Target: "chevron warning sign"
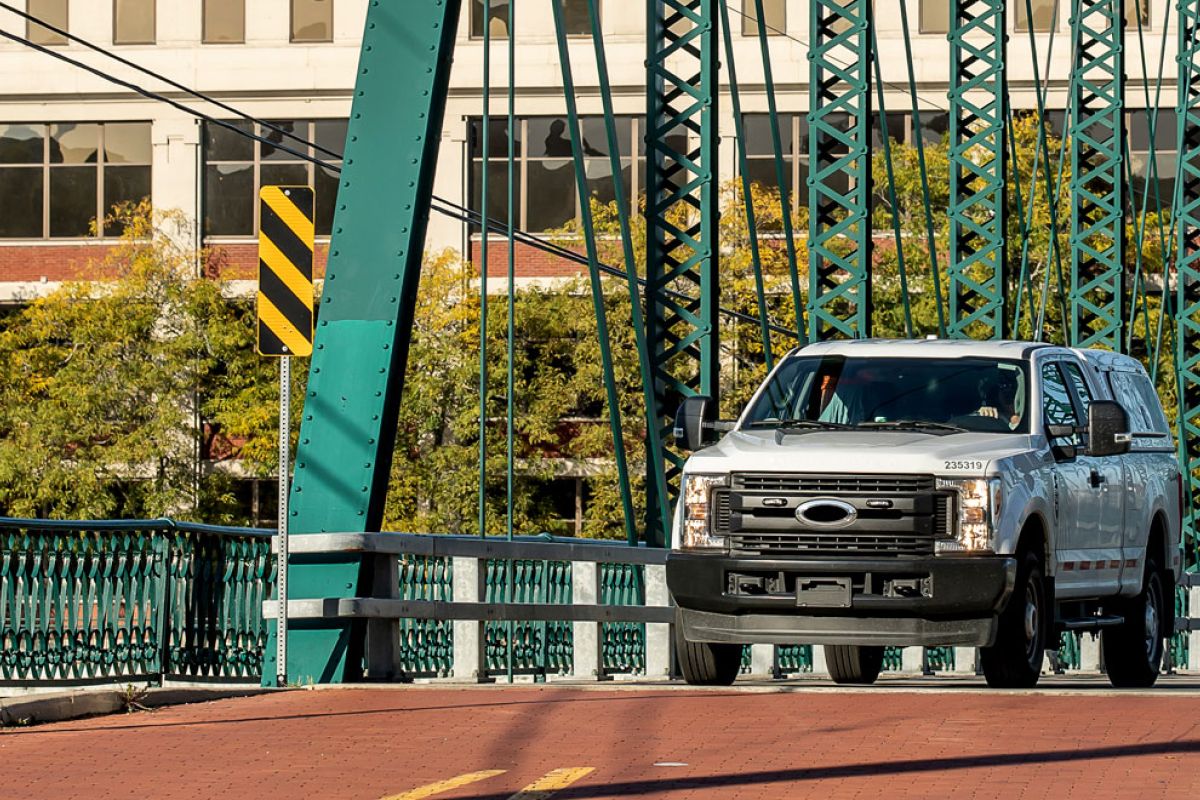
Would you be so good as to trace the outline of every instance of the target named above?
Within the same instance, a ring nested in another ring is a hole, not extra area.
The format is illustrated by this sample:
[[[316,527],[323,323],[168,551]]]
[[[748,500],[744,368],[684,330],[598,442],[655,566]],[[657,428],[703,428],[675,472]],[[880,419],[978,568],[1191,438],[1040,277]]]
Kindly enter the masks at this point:
[[[309,187],[285,186],[263,186],[260,193],[259,284],[257,298],[258,331],[257,350],[263,356],[309,356],[312,352],[313,328],[313,190]]]

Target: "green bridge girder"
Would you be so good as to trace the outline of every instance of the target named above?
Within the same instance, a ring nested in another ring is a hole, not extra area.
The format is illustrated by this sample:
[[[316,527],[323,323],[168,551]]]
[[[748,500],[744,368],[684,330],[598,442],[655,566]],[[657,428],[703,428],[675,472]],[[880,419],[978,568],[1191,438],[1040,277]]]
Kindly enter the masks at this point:
[[[816,341],[833,338],[868,338],[871,334],[871,270],[873,250],[870,216],[872,189],[871,75],[872,71],[872,0],[810,0],[809,138],[810,142],[809,205],[809,296],[807,306],[810,339]]]
[[[1124,342],[1126,223],[1126,189],[1122,154],[1126,135],[1124,92],[1126,84],[1124,56],[1125,30],[1125,0],[1072,0],[1073,58],[1071,82],[1074,93],[1070,131],[1071,153],[1071,235],[1070,342],[1076,347],[1102,347],[1121,352]]]
[[[949,305],[948,334],[954,338],[1003,338],[1005,331],[1007,260],[1006,197],[1006,154],[1007,92],[1006,73],[1007,5],[1005,0],[952,0],[949,35],[951,54],[950,121],[950,182]]]
[[[682,398],[698,394],[718,397],[719,381],[718,164],[718,113],[719,11],[716,0],[655,0],[647,3],[647,244],[645,304],[646,339],[653,377],[661,442],[670,441],[675,411]],[[647,452],[646,543],[662,547],[670,536],[664,527],[663,505],[671,508],[686,455],[664,445],[661,453]],[[669,497],[657,494],[653,471],[665,469]]]
[[[460,0],[424,0],[403,4],[373,0],[368,7],[325,280],[300,429],[290,501],[290,530],[295,536],[324,532],[358,532],[380,530],[420,274],[451,61],[460,7]],[[335,621],[299,621],[290,623],[287,674],[291,682],[339,683],[360,677],[363,639],[359,624]],[[372,579],[359,555],[306,556],[291,554],[289,598],[370,596]],[[262,673],[268,683],[276,675],[273,640]]]
[[[1178,42],[1178,180],[1174,205],[1177,230],[1176,254],[1177,264],[1176,290],[1177,318],[1176,357],[1179,387],[1179,442],[1181,467],[1189,483],[1188,497],[1185,506],[1185,545],[1189,565],[1194,566],[1200,559],[1197,552],[1198,518],[1200,514],[1200,7],[1194,2],[1179,3]]]

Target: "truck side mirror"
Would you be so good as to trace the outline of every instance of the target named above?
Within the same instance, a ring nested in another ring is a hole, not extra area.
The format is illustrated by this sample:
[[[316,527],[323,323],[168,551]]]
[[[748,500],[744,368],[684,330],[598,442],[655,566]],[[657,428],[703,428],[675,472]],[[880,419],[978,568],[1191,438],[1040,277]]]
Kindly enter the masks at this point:
[[[1132,438],[1129,432],[1128,414],[1118,402],[1106,400],[1096,400],[1089,405],[1088,430],[1089,437],[1087,455],[1100,457],[1125,454],[1130,450]]]
[[[676,446],[685,451],[696,451],[715,441],[714,429],[717,413],[717,404],[711,397],[701,395],[685,398],[680,405],[676,415],[673,433]]]

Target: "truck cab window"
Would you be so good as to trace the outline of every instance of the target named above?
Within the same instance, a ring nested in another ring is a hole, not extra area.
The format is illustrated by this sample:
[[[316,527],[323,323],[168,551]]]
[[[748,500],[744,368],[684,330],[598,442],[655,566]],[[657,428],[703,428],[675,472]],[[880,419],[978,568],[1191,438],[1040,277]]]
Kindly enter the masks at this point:
[[[1081,424],[1076,414],[1074,405],[1058,364],[1054,362],[1044,364],[1041,371],[1042,379],[1042,394],[1044,422],[1048,425],[1068,425],[1077,426]],[[1077,433],[1073,436],[1060,439],[1059,443],[1075,445],[1081,444]]]

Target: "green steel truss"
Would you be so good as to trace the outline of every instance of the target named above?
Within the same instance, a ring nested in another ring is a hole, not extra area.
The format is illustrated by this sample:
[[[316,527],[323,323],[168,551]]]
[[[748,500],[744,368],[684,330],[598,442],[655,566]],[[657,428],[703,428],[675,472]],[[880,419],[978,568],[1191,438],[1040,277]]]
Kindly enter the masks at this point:
[[[1195,564],[1196,555],[1197,512],[1200,507],[1200,9],[1195,2],[1179,4],[1179,108],[1178,125],[1179,157],[1176,211],[1178,232],[1177,249],[1177,298],[1178,308],[1177,363],[1179,371],[1180,403],[1179,440],[1181,463],[1190,485],[1189,500],[1185,509],[1185,530],[1188,535],[1188,564]]]
[[[420,272],[460,0],[420,0],[402,3],[372,1],[368,8],[325,281],[306,392],[290,500],[290,528],[293,534],[380,530]],[[355,679],[361,671],[363,631],[360,625],[335,621],[295,622],[289,627],[289,681],[341,682]],[[304,556],[292,554],[288,596],[295,598],[370,596],[371,578],[359,555]],[[267,682],[276,674],[273,642],[262,674]]]
[[[871,269],[872,245],[870,220],[872,143],[871,128],[871,0],[810,0],[810,95],[809,254],[809,297],[807,307],[811,340],[870,337],[871,324]]]
[[[647,235],[646,334],[661,438],[669,441],[673,416],[681,399],[697,393],[717,397],[719,382],[718,318],[719,290],[717,260],[718,212],[717,156],[718,144],[717,92],[719,43],[717,0],[658,0],[648,3],[647,102]],[[665,468],[669,493],[674,493],[685,456],[663,446],[661,453],[647,452],[646,542],[661,547],[670,533],[663,528],[662,506],[670,507],[674,497],[662,497],[655,489],[654,471]]]
[[[1125,244],[1125,192],[1122,153],[1125,136],[1124,0],[1073,0],[1072,13],[1075,60],[1071,80],[1074,96],[1070,129],[1071,151],[1071,313],[1070,338],[1072,346],[1121,350],[1125,297],[1124,266]]]
[[[952,0],[949,38],[951,47],[950,192],[949,334],[956,338],[1001,338],[1004,333],[1006,242],[1006,174],[1005,135],[1007,92],[1005,72],[1006,0]]]

